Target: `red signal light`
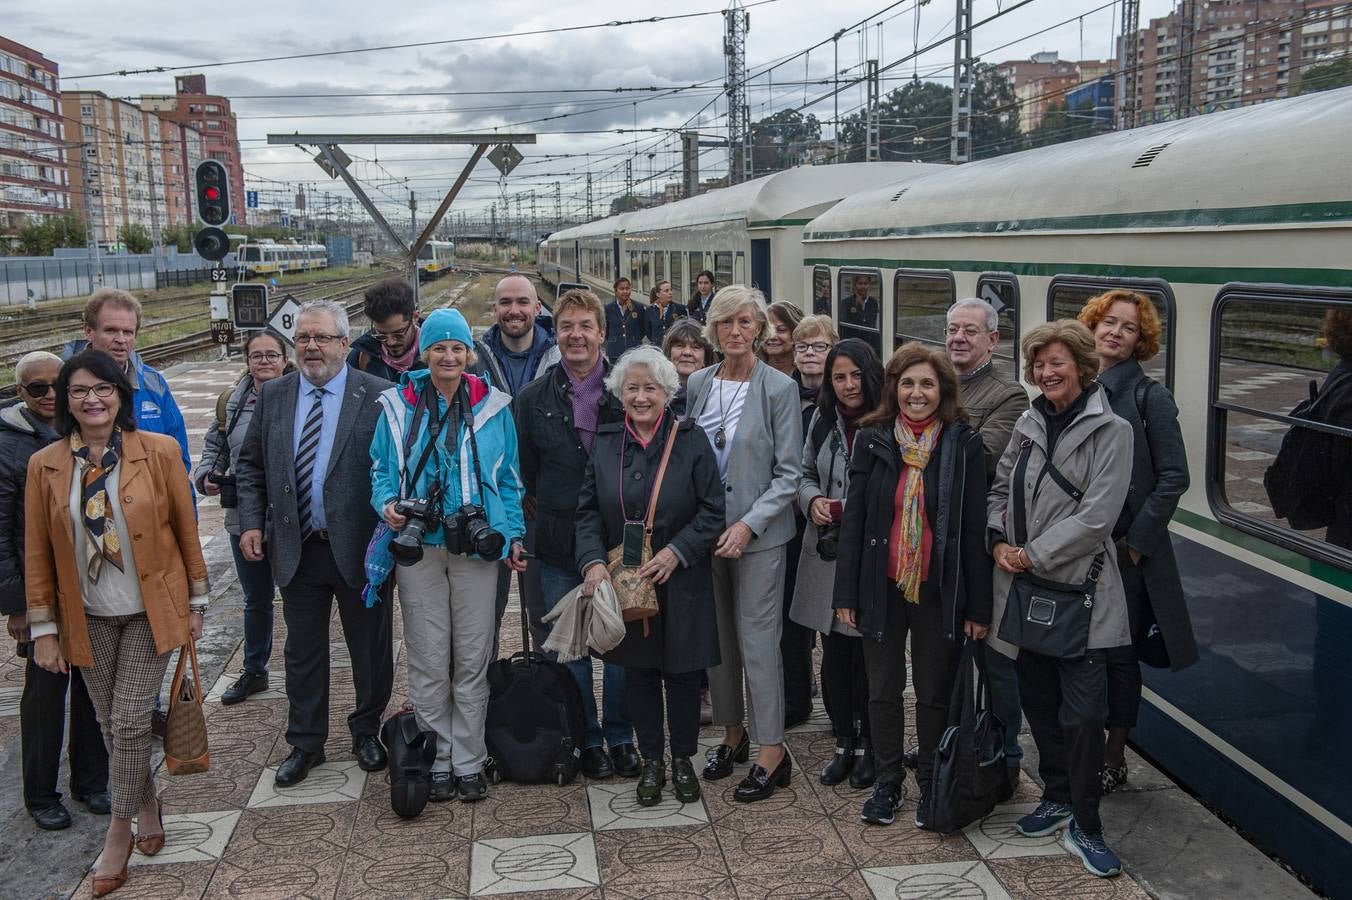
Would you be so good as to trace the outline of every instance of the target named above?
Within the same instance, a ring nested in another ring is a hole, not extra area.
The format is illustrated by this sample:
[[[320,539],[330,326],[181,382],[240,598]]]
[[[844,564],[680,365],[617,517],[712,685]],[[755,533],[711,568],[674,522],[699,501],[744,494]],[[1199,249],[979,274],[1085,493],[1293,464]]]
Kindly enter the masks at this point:
[[[220,196],[220,190],[215,187],[207,187],[204,193],[206,199],[212,201],[219,200]]]

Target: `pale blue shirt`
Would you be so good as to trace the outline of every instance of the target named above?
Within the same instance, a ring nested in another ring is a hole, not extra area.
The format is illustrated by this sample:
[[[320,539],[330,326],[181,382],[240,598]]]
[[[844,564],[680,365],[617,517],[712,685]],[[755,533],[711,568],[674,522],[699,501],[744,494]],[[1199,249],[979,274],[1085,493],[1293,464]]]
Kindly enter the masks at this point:
[[[311,525],[315,530],[327,529],[327,521],[324,506],[324,483],[329,461],[334,444],[348,375],[348,366],[344,366],[323,388],[323,418],[311,483],[307,485],[297,485],[297,491],[309,490],[311,500]],[[293,457],[299,449],[304,423],[310,412],[314,400],[315,386],[308,381],[302,372],[298,380],[298,394],[295,419],[293,425]]]

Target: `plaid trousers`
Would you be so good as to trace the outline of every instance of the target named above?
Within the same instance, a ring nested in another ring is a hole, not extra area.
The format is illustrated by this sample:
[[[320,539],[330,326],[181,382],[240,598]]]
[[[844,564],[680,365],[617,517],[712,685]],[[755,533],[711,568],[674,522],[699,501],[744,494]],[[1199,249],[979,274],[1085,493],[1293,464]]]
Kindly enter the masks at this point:
[[[89,694],[102,728],[109,755],[109,787],[113,816],[125,818],[135,817],[156,795],[150,767],[152,746],[151,721],[155,699],[160,689],[172,653],[157,654],[151,629],[144,612],[133,615],[111,617],[87,616],[88,630],[93,652],[94,666],[82,670]]]

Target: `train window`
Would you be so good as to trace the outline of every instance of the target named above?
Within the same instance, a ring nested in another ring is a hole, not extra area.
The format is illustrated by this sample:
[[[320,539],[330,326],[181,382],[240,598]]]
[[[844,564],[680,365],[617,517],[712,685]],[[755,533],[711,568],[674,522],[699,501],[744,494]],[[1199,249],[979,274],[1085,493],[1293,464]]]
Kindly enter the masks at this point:
[[[697,289],[696,284],[699,272],[706,269],[703,252],[695,251],[687,253],[688,263],[688,270],[686,274],[688,281],[689,293],[691,297],[695,296]]]
[[[651,285],[652,251],[642,251],[640,258],[640,266],[639,270],[636,274],[636,289],[642,291]]]
[[[747,284],[744,253],[739,251],[735,254],[734,262],[733,283],[740,284]]]
[[[812,279],[813,314],[830,316],[832,301],[832,286],[830,269],[825,266],[817,266],[813,268]]]
[[[1208,492],[1214,510],[1223,522],[1352,570],[1352,292],[1314,289],[1226,286],[1218,296],[1212,319],[1211,426],[1208,433]]]
[[[1000,341],[994,354],[998,368],[1005,368],[1008,375],[1017,379],[1019,372],[1018,342],[1019,338],[1019,307],[1020,295],[1018,278],[1010,273],[983,273],[977,280],[976,296],[992,305],[997,312]]]
[[[680,301],[682,300],[681,294],[682,288],[686,281],[684,271],[684,255],[678,252],[671,253],[671,264],[670,279],[673,289],[673,296],[675,300]]]
[[[667,281],[666,266],[667,253],[658,251],[654,255],[653,281],[649,286],[650,289],[666,279]]]
[[[734,283],[733,277],[733,255],[731,251],[714,252],[714,270],[715,282],[718,287],[722,287]]]
[[[955,285],[952,273],[947,271],[903,271],[897,272],[894,278],[894,347],[913,340],[942,347],[945,343],[946,312],[955,300]]]
[[[878,270],[843,270],[839,272],[838,307],[839,332],[842,338],[857,337],[871,344],[878,353],[882,355],[881,326],[881,277]]]
[[[1141,364],[1147,375],[1163,383],[1172,390],[1173,386],[1172,348],[1174,295],[1169,283],[1161,279],[1103,278],[1059,275],[1053,278],[1048,290],[1047,319],[1075,318],[1089,299],[1108,290],[1123,289],[1139,292],[1151,300],[1160,318],[1162,329],[1159,353],[1152,359]]]

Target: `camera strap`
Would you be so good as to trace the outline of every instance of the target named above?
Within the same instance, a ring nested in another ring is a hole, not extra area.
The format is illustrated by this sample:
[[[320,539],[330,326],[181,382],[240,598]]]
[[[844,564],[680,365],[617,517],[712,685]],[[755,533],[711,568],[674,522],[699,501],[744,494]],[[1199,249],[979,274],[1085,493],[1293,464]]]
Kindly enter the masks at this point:
[[[444,420],[439,416],[437,398],[435,390],[429,382],[419,395],[408,431],[405,436],[404,457],[407,462],[416,440],[420,420],[425,412],[428,417],[428,440],[416,465],[406,483],[406,491],[416,490],[416,483],[436,446]]]
[[[461,419],[467,430],[470,447],[473,477],[478,491],[479,503],[483,503],[483,478],[477,446],[477,440],[475,435],[474,418],[467,386],[464,379],[462,378],[458,394],[458,404],[460,408]],[[473,497],[464,497],[462,503],[473,503]]]

